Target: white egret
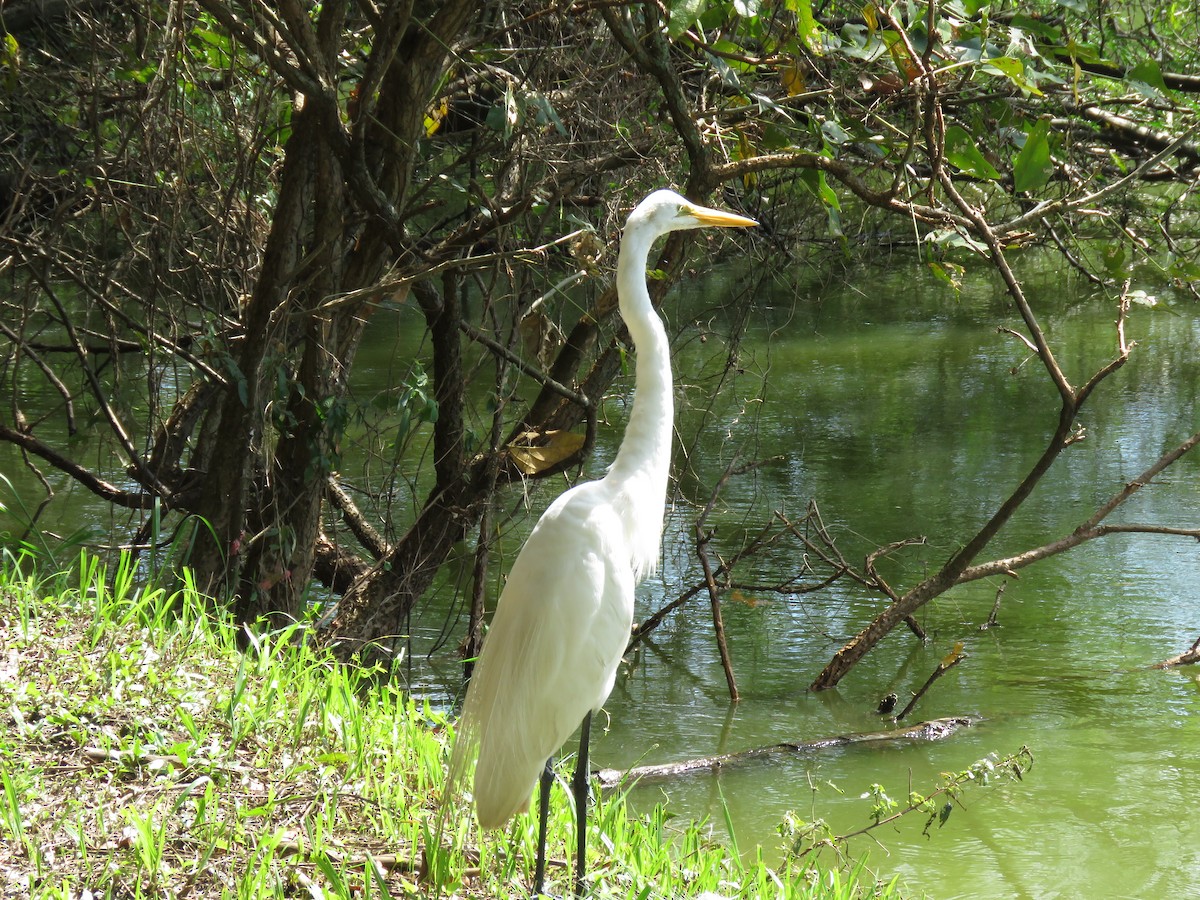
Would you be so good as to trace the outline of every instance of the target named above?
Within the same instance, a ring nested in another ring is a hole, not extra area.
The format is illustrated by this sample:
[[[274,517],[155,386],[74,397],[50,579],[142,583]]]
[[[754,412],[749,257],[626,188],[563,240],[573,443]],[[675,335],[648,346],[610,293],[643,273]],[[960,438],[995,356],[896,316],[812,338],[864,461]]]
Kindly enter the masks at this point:
[[[539,842],[534,891],[542,893],[551,759],[582,721],[580,749],[573,783],[577,824],[576,895],[582,892],[585,869],[589,718],[607,699],[631,632],[635,586],[658,566],[673,429],[673,390],[668,341],[662,321],[653,308],[644,277],[653,241],[673,231],[706,227],[746,227],[758,224],[749,218],[697,205],[669,190],[650,194],[630,215],[623,233],[616,274],[619,308],[636,350],[634,405],[617,456],[602,479],[576,485],[557,498],[541,516],[512,566],[472,676],[460,719],[450,778],[451,791],[477,742],[479,751],[474,780],[474,798],[478,823],[485,829],[498,828],[527,807],[540,776]]]

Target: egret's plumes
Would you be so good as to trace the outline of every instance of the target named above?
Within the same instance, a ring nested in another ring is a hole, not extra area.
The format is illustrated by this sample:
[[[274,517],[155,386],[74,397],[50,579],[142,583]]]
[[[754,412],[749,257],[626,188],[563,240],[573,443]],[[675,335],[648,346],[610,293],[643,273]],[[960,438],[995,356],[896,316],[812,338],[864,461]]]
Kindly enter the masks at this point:
[[[632,625],[634,583],[628,545],[622,546],[621,536],[628,531],[605,498],[610,489],[604,481],[587,483],[561,496],[543,515],[513,566],[473,677],[463,717],[478,720],[480,748],[474,781],[476,810],[481,827],[495,828],[526,807],[546,760],[560,749],[588,712],[599,708],[610,692]],[[513,594],[513,585],[532,586],[528,592]]]
[[[485,828],[497,828],[528,805],[541,770],[588,714],[599,709],[609,695],[631,630],[636,583],[658,566],[673,427],[673,402],[669,347],[663,323],[653,308],[645,282],[646,263],[653,241],[671,231],[709,226],[742,227],[757,224],[748,218],[700,207],[671,191],[656,191],[632,212],[624,229],[617,268],[619,307],[637,352],[634,404],[618,454],[603,479],[578,485],[558,497],[540,518],[512,567],[471,680],[459,723],[450,779],[451,789],[466,770],[473,747],[479,747],[473,790],[478,821]]]

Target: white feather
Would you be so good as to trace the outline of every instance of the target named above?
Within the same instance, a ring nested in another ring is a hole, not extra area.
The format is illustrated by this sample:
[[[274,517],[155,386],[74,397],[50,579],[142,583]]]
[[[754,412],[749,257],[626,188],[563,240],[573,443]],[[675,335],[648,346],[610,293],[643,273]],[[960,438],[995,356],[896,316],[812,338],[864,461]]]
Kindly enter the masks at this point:
[[[673,399],[668,339],[645,286],[645,267],[653,241],[670,231],[700,226],[753,226],[751,220],[694,205],[671,191],[657,191],[633,210],[624,232],[617,270],[618,303],[637,352],[634,404],[619,452],[604,478],[569,489],[548,508],[531,533],[509,573],[470,684],[459,722],[446,799],[451,799],[478,745],[473,792],[480,826],[494,829],[527,807],[545,761],[557,752],[589,711],[599,710],[611,691],[632,624],[635,585],[658,565],[673,428]]]

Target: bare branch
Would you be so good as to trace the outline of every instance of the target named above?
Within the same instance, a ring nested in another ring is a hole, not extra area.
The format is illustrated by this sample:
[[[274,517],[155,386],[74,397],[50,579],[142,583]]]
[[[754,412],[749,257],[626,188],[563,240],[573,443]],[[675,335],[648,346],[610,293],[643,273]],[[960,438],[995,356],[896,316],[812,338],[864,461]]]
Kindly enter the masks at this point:
[[[1189,529],[1147,524],[1123,524],[1103,525],[1103,520],[1133,495],[1151,483],[1161,472],[1195,447],[1200,441],[1199,431],[1162,456],[1104,503],[1097,511],[1070,534],[1057,540],[1012,556],[967,568],[957,578],[954,583],[960,584],[996,575],[1014,572],[1033,563],[1061,553],[1092,540],[1114,534],[1132,534],[1136,533],[1170,535],[1200,539],[1200,528]]]
[[[14,444],[27,452],[42,458],[104,500],[122,508],[143,510],[152,509],[157,494],[143,492],[134,493],[120,488],[98,477],[94,473],[40,441],[32,435],[14,429],[0,421],[0,440]]]

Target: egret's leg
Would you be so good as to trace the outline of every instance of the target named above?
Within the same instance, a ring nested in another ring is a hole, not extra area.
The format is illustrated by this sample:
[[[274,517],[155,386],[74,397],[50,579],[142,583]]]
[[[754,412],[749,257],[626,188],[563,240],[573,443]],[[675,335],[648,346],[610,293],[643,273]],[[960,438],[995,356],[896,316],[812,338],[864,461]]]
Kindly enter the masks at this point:
[[[584,892],[584,880],[586,872],[587,818],[589,775],[589,745],[591,713],[590,710],[583,720],[581,730],[580,746],[573,781],[573,789],[577,822],[576,838],[577,842],[574,892],[576,897],[582,897]]]
[[[539,821],[538,844],[535,871],[535,887],[534,896],[541,896],[544,892],[545,860],[550,791],[553,780],[552,757],[547,761],[540,779],[539,802]]]

